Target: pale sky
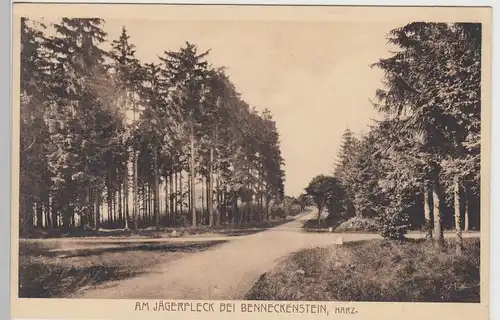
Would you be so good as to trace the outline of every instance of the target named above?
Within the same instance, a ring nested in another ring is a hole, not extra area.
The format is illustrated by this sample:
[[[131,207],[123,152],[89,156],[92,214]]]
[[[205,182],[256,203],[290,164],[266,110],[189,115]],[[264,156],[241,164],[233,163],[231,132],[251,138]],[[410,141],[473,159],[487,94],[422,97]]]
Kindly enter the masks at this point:
[[[212,21],[175,21],[107,18],[104,29],[108,34],[109,42],[119,37],[123,24],[127,28],[131,43],[135,44],[137,57],[144,62],[158,61],[156,56],[162,54],[164,50],[178,50],[186,40],[199,46],[200,51],[211,49],[208,61],[215,66],[226,66],[228,74],[245,101],[259,110],[269,109],[273,114],[279,133],[286,174],[285,194],[297,197],[315,175],[331,173],[343,131],[348,128],[358,134],[366,130],[368,125],[377,114],[368,100],[374,98],[375,90],[381,87],[381,71],[370,68],[370,64],[389,54],[389,48],[384,37],[392,28],[399,27],[402,23],[379,20],[362,22],[356,21]]]

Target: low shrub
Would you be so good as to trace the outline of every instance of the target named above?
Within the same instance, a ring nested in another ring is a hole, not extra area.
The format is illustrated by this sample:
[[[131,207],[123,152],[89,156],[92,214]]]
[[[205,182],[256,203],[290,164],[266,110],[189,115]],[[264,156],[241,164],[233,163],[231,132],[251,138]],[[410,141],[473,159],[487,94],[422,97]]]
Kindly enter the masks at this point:
[[[404,239],[405,235],[411,227],[409,217],[407,213],[403,211],[396,207],[389,207],[378,217],[378,220],[380,227],[379,231],[382,236],[387,239],[398,240]]]
[[[370,218],[354,217],[350,219],[341,223],[334,231],[341,232],[375,232],[379,231],[379,224],[377,220]]]

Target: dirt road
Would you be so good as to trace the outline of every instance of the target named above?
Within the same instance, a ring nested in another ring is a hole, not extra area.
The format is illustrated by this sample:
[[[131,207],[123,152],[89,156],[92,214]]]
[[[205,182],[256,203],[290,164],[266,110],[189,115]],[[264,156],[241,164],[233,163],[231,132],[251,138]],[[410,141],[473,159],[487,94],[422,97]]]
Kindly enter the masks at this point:
[[[272,269],[280,260],[289,254],[310,247],[326,246],[342,242],[376,239],[381,237],[375,234],[308,233],[300,229],[307,220],[316,218],[316,211],[312,210],[300,215],[293,221],[260,233],[240,237],[206,251],[159,266],[147,274],[118,282],[105,284],[88,290],[82,290],[72,296],[76,298],[92,298],[99,299],[108,298],[131,299],[201,299],[222,300],[242,299],[247,292],[262,274]]]

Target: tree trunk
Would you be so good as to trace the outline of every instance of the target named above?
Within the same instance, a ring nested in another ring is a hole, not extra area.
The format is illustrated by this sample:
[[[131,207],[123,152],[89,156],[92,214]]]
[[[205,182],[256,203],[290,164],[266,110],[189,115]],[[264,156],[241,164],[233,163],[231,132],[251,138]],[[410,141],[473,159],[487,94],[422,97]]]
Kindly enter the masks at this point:
[[[147,188],[147,184],[144,182],[141,183],[142,201],[142,205],[140,210],[138,211],[140,212],[139,219],[139,223],[143,222],[142,223],[142,226],[145,227],[149,226],[148,218],[149,214],[149,196]],[[141,214],[142,212],[142,216],[141,218]]]
[[[191,180],[190,177],[187,181],[187,189],[186,191],[188,200],[187,203],[187,208],[189,213],[193,212],[192,211],[192,207],[191,188]],[[191,176],[191,174],[188,175]],[[195,220],[198,221],[198,219]]]
[[[323,210],[323,208],[322,207],[318,207],[317,225],[318,229],[320,228],[321,224],[321,214]]]
[[[231,219],[232,224],[235,224],[235,218],[238,208],[237,202],[237,198],[234,194],[233,197],[232,202],[232,210]]]
[[[74,229],[75,229],[75,211],[73,206],[72,208],[70,217],[71,221],[71,228]]]
[[[139,211],[142,212],[142,224],[145,228],[149,226],[149,203],[150,205],[149,198],[149,193],[147,184],[143,183],[142,186],[143,201],[142,202],[142,209]],[[139,216],[139,223],[141,223],[141,216]]]
[[[124,224],[125,230],[129,229],[128,221],[129,217],[129,181],[128,176],[129,178],[129,172],[128,159],[127,162],[124,174],[124,183],[123,181],[124,189]]]
[[[109,182],[108,183],[106,195],[107,209],[107,219],[108,221],[112,222],[112,212],[111,193],[110,189]]]
[[[424,216],[425,220],[424,223],[424,227],[426,239],[432,239],[433,235],[431,216],[430,194],[429,187],[427,183],[424,186]]]
[[[29,229],[28,225],[28,221],[29,209],[28,211],[29,206],[27,205],[28,201],[27,202],[27,197],[21,193],[20,198],[19,207],[19,211],[20,215],[19,220],[20,226],[19,224],[21,234]]]
[[[30,228],[30,229],[35,226],[35,218],[36,214],[35,205],[32,199],[31,201],[30,199],[28,212],[29,212],[27,221]]]
[[[455,238],[456,246],[456,251],[457,253],[461,253],[463,248],[463,243],[461,225],[461,210],[460,205],[461,201],[460,186],[460,182],[458,178],[456,178],[454,182],[454,214],[455,222],[456,240]]]
[[[214,223],[213,192],[213,148],[211,145],[210,149],[209,170],[207,180],[207,202],[208,210],[209,222],[209,226],[212,227]]]
[[[30,228],[31,230],[34,225],[34,218],[35,220],[34,214],[35,216],[34,210],[34,206],[33,199],[29,199],[27,202],[26,213],[26,224],[28,231]]]
[[[98,231],[100,230],[100,195],[98,190],[96,190],[95,193],[96,204],[95,215],[95,223],[94,221],[95,230]],[[89,187],[88,195],[91,191]]]
[[[225,188],[221,188],[221,213],[220,211],[221,217],[221,224],[227,224],[228,221],[227,216],[227,202]]]
[[[165,217],[168,217],[169,215],[169,198],[168,185],[169,187],[168,175],[165,175],[164,193],[165,195],[165,208],[164,213],[165,211]]]
[[[154,182],[154,207],[155,225],[158,230],[160,226],[160,221],[159,200],[159,177],[157,155],[157,151],[156,148],[153,152]]]
[[[253,201],[249,201],[249,221],[250,223],[253,222],[253,213],[254,215],[253,209],[253,205],[254,207]]]
[[[190,168],[191,172],[190,175],[191,197],[191,203],[192,223],[192,228],[196,227],[197,224],[195,202],[195,159],[194,136],[194,126],[193,119],[191,119],[190,124],[191,128],[190,129]]]
[[[41,201],[40,200],[36,202],[36,224],[37,228],[43,228],[43,209]]]
[[[142,190],[143,198],[142,196],[143,201],[142,202],[142,211],[142,220],[143,226],[148,226],[149,224],[149,195],[148,186],[147,184],[143,182],[142,185]]]
[[[123,180],[124,188],[124,218],[125,222],[124,224],[125,230],[129,230],[128,220],[130,215],[129,200],[129,171],[130,155],[130,151],[128,148],[126,151],[126,157],[124,173],[124,182]],[[123,106],[123,110],[128,110],[129,106],[128,105],[129,92],[125,91]],[[135,122],[135,104],[133,107],[133,119]]]
[[[248,216],[247,218],[248,222],[252,222],[253,218],[252,216],[253,214],[253,187],[252,183],[249,183],[248,188],[252,193],[252,195],[250,201],[247,202],[248,210]],[[253,172],[249,171],[249,174],[252,175],[252,173]]]
[[[155,202],[154,195],[155,188],[154,186],[154,182],[153,180],[153,185],[151,189],[151,184],[148,184],[147,191],[148,189],[148,213],[149,221],[151,222],[153,221],[154,211]]]
[[[84,224],[81,225],[86,225],[89,229],[92,228],[90,227],[95,228],[95,220],[96,208],[98,205],[96,197],[97,191],[94,191],[90,192],[90,198],[88,211],[84,214],[83,215],[85,218]]]
[[[206,200],[205,191],[206,190],[205,185],[206,181],[204,179],[202,175],[201,182],[201,216],[203,220],[203,223],[206,224],[207,222],[207,220],[205,216],[205,198]],[[208,210],[207,211],[208,213]]]
[[[119,220],[118,221],[118,216],[116,202],[116,198],[117,194],[116,190],[113,190],[112,193],[112,204],[113,210],[112,208],[113,215],[113,219],[115,226]]]
[[[265,216],[264,207],[264,182],[262,181],[260,185],[260,193],[259,197],[260,207],[260,220],[264,220]],[[261,178],[264,179],[264,177]]]
[[[118,188],[117,196],[118,198],[118,220],[120,225],[122,225],[123,221],[123,209],[122,202],[123,204],[122,197],[122,192],[121,185],[119,185]]]
[[[110,211],[111,213],[110,220],[112,223],[113,224],[116,222],[115,217],[116,219],[115,210],[114,204],[115,206],[113,199],[114,201],[114,192],[112,189],[111,194],[111,202]]]
[[[438,183],[434,181],[433,186],[433,204],[434,226],[434,237],[435,241],[439,244],[444,244],[444,238],[442,226],[442,215],[440,210],[441,196],[440,187]]]
[[[69,230],[70,228],[70,224],[71,220],[72,208],[69,204],[69,202],[66,198],[64,206],[61,206],[62,222],[62,226],[64,230]],[[30,221],[30,225],[32,226],[33,225],[32,221]]]
[[[27,196],[23,196],[23,199],[21,199],[21,211],[23,218],[23,226],[26,231],[30,230],[32,228],[32,224],[31,223],[32,217],[33,205],[31,197]]]
[[[144,212],[145,203],[144,198],[144,189],[143,185],[139,185],[139,182],[137,182],[137,209],[136,214],[138,222],[138,226],[141,221],[141,213],[143,216]]]
[[[46,227],[49,229],[53,227],[53,225],[50,212],[50,199],[48,196],[45,202],[44,200],[44,207],[46,223]]]
[[[270,214],[269,209],[270,199],[269,195],[266,195],[265,206],[265,219],[268,220],[269,220],[269,216]]]
[[[464,230],[465,232],[469,231],[469,214],[468,199],[467,195],[464,195]]]
[[[170,203],[170,207],[169,218],[170,223],[171,223],[175,220],[173,220],[175,212],[174,211],[175,196],[174,191],[173,185],[174,183],[174,177],[175,177],[173,173],[170,174],[169,183],[169,192],[170,200],[169,198]]]
[[[183,208],[184,202],[183,204],[184,196],[183,192],[182,169],[179,175],[179,198],[180,206],[179,211],[180,209],[180,214],[183,215],[183,211],[184,207]]]
[[[247,201],[246,204],[246,212],[245,221],[243,222],[247,223],[251,222],[252,218],[251,220],[251,201]]]
[[[104,212],[104,203],[105,202],[101,201],[101,199],[99,195],[99,200],[98,204],[99,212],[100,213],[99,216],[99,226],[103,225],[102,224],[102,212]]]
[[[220,178],[218,172],[216,180],[216,194],[217,202],[215,214],[215,224],[216,226],[220,226],[221,222],[221,214],[223,203],[222,193],[221,186]]]
[[[175,187],[174,202],[175,206],[174,207],[174,222],[175,224],[175,220],[178,214],[178,202],[179,196],[178,179],[178,174],[176,171],[175,176]]]
[[[158,198],[159,205],[160,219],[161,221],[161,212],[162,214],[164,207],[164,203],[160,200],[162,200],[161,195],[162,194],[164,189],[163,190],[163,185],[161,179],[159,179],[159,200]]]
[[[179,175],[179,197],[180,206],[179,208],[181,216],[183,213],[184,215],[184,187],[182,184],[182,169]]]
[[[58,212],[55,199],[53,196],[51,199],[51,211],[53,226],[53,228],[59,228],[58,213]]]
[[[137,170],[138,160],[138,152],[134,151],[133,166],[133,217],[134,223],[133,227],[136,232],[138,228],[138,216],[139,212],[138,195],[138,174]]]
[[[240,214],[239,224],[241,224],[245,221],[245,217],[246,209],[245,211],[246,207],[245,209],[246,206],[244,201],[242,201],[242,208]]]

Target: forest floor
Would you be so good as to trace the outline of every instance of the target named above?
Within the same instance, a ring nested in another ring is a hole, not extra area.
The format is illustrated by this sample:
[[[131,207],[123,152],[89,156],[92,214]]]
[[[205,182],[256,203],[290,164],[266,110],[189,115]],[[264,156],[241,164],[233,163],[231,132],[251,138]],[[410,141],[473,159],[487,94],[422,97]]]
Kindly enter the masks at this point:
[[[24,286],[20,291],[26,296],[43,296],[87,298],[136,298],[205,299],[243,299],[261,275],[271,270],[289,255],[302,250],[329,246],[346,242],[380,239],[380,235],[355,233],[335,234],[304,232],[303,225],[316,217],[317,210],[311,209],[298,215],[291,221],[268,230],[244,236],[190,236],[161,239],[156,238],[128,239],[76,239],[80,242],[64,239],[23,240],[20,244],[20,283]],[[478,237],[480,234],[468,234],[463,237]],[[420,238],[422,234],[413,234],[410,238]],[[41,289],[35,294],[37,285]]]

